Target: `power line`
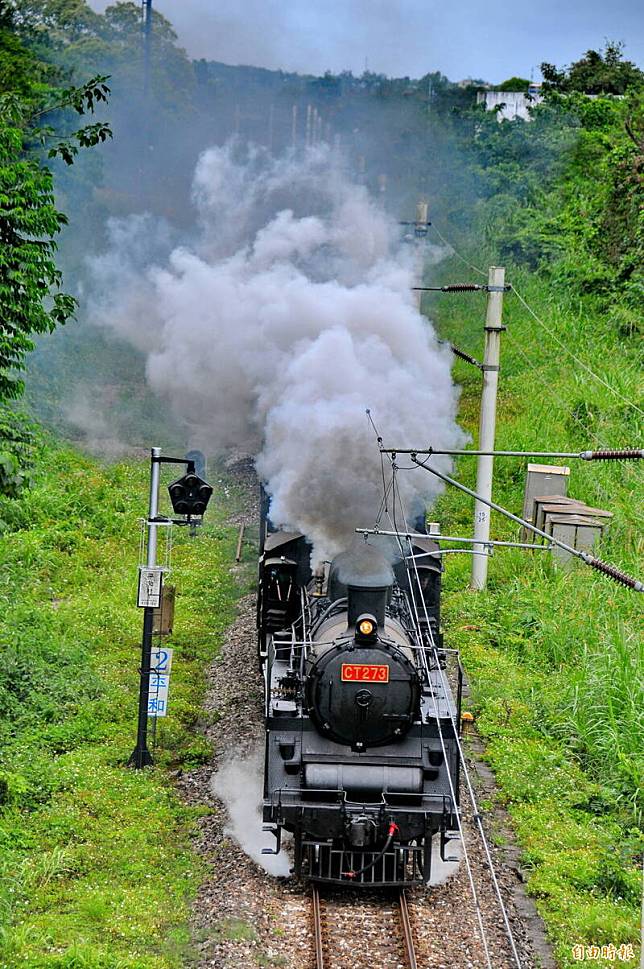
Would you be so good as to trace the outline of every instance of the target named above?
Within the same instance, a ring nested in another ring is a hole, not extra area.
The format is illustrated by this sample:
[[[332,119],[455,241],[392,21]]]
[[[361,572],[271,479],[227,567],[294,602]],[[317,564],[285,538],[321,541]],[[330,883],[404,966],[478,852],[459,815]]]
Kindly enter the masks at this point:
[[[451,249],[453,253],[460,261],[483,277],[487,278],[488,274],[470,262],[458,252],[454,246],[443,236],[437,226],[432,222],[432,227],[444,245]]]
[[[511,344],[524,361],[531,372],[549,397],[559,405],[564,413],[576,424],[587,438],[591,438],[600,449],[607,446],[604,440],[586,426],[576,415],[569,403],[565,402],[553,388],[542,376],[539,368],[535,366],[531,359],[522,347],[519,341],[510,328],[507,329],[506,335]],[[608,492],[597,477],[593,477],[590,482],[592,489],[601,500],[610,503],[614,500],[614,492]],[[623,469],[623,476],[632,480],[637,472],[632,465],[625,465]]]
[[[644,416],[644,411],[634,403],[612,387],[607,381],[597,374],[562,341],[559,338],[553,330],[545,324],[530,306],[513,285],[512,290],[521,303],[536,321],[557,344],[563,350],[580,366],[591,376],[617,397]]]
[[[589,429],[585,425],[577,416],[569,403],[565,402],[546,380],[541,376],[540,368],[535,365],[512,332],[510,326],[506,331],[506,335],[517,352],[522,357],[540,385],[542,386],[549,397],[558,403],[564,413],[583,431],[584,437],[591,437],[600,448],[606,447],[606,443],[595,433]],[[603,385],[616,397],[620,399],[640,413],[644,414],[640,408],[617,391],[590,368],[566,346],[538,316],[513,285],[512,290],[537,323],[549,334],[556,344],[572,356],[580,366]],[[465,258],[442,234],[436,224],[432,222],[432,227],[440,239],[464,265],[485,277],[485,272]],[[612,500],[613,495],[609,494],[596,477],[592,479],[592,488],[602,500]],[[632,466],[625,466],[623,475],[632,480],[635,472]],[[536,332],[529,331],[535,340],[539,339]]]
[[[644,416],[644,410],[623,395],[597,374],[560,339],[554,332],[537,314],[518,291],[514,285],[508,288],[515,294],[524,307],[558,346],[562,349],[596,380],[604,386],[607,390]],[[488,276],[485,272],[461,255],[452,244],[442,234],[436,225],[432,223],[434,230],[443,243],[452,250],[454,255],[469,268],[483,276]],[[442,290],[448,287],[438,287]]]
[[[517,967],[521,969],[521,963],[517,950],[512,930],[500,889],[487,839],[482,824],[482,820],[472,785],[463,749],[460,741],[458,728],[448,701],[447,708],[460,761],[462,766],[468,792],[473,811],[473,816],[476,823],[504,923],[506,931]],[[425,600],[421,595],[421,601],[435,665],[440,676],[445,697],[449,697],[449,687],[442,669]],[[440,713],[430,674],[427,680],[430,686],[445,763],[447,762],[440,720]],[[396,478],[396,464],[392,459],[392,477],[394,481],[394,500],[397,491],[404,521],[406,516],[401,494]],[[421,588],[420,578],[411,540],[408,535],[407,540],[418,589]],[[414,585],[411,575],[409,584],[414,604],[414,608],[420,636],[420,626],[414,592]],[[474,895],[487,958],[489,959],[489,953],[478,906],[478,899]],[[454,794],[448,767],[447,773],[451,792]],[[460,818],[457,811],[457,818],[462,839],[463,833],[460,824]],[[410,570],[405,558],[408,575]],[[464,855],[466,845],[463,839]]]
[[[485,954],[488,969],[493,969],[488,941],[486,933],[470,860],[461,817],[461,813],[452,778],[442,728],[439,707],[429,669],[427,676],[437,727],[450,793],[450,797],[461,841],[470,890],[478,924],[479,932]],[[390,522],[397,536],[397,540],[403,560],[406,564],[406,558],[400,535],[396,523],[396,491],[400,500],[399,490],[396,485],[396,463],[391,459],[392,469],[391,479],[393,498],[392,515],[388,515]],[[420,619],[412,583],[410,580],[411,599],[416,625],[415,629],[419,648],[423,643]],[[405,513],[401,503],[401,513]],[[407,563],[406,568],[409,573],[409,567]]]

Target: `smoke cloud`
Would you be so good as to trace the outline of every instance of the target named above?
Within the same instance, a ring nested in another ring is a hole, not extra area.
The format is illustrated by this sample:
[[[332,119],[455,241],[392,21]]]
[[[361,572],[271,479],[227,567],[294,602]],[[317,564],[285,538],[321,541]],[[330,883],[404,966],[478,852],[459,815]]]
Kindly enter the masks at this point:
[[[458,447],[465,439],[455,422],[457,394],[450,375],[451,354],[416,308],[412,292],[415,252],[398,244],[399,230],[360,186],[352,184],[328,148],[278,159],[231,144],[203,152],[196,168],[193,193],[200,224],[198,239],[173,247],[165,228],[142,216],[111,223],[113,250],[93,263],[92,276],[99,289],[92,311],[94,322],[109,327],[147,353],[147,378],[154,391],[166,397],[193,432],[193,440],[214,450],[240,446],[255,455],[258,474],[267,481],[273,522],[303,531],[314,542],[316,559],[330,557],[351,541],[354,527],[372,524],[381,501],[383,488],[380,454],[364,411],[369,407],[385,441],[398,446]],[[421,470],[401,476],[401,492],[409,512],[417,512],[437,494],[439,482]],[[158,255],[153,264],[142,268],[140,260],[146,234]],[[157,258],[165,243],[168,256]]]

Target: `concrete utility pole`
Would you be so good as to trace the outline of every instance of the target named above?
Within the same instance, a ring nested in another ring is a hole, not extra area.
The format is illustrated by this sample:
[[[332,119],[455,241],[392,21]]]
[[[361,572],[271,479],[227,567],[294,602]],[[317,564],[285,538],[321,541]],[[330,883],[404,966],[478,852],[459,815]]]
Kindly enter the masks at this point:
[[[272,156],[273,150],[274,126],[274,105],[272,102],[269,107],[268,122],[268,151]]]
[[[422,198],[417,203],[414,230],[414,235],[416,242],[417,255],[416,276],[418,287],[423,286],[425,243],[427,234],[428,218],[428,202]],[[418,312],[421,313],[422,303],[422,291],[417,289],[415,293]]]
[[[297,104],[293,104],[292,109],[291,137],[291,144],[292,148],[295,148],[297,143],[297,130],[298,108]]]
[[[504,267],[490,267],[489,271],[483,370],[483,387],[481,403],[478,447],[479,451],[493,451],[495,439],[496,407],[500,357],[500,335],[505,328],[502,324],[502,313],[505,272]],[[486,503],[492,499],[493,456],[485,453],[478,456],[476,491]],[[474,538],[481,543],[488,541],[490,534],[490,507],[483,501],[476,500],[474,516]],[[488,569],[488,554],[473,555],[470,587],[475,590],[485,589]],[[475,551],[488,552],[483,543],[473,546]]]
[[[152,26],[152,0],[143,0],[144,14],[143,29],[144,67],[144,76],[143,83],[144,95],[148,95],[150,84],[151,56]]]

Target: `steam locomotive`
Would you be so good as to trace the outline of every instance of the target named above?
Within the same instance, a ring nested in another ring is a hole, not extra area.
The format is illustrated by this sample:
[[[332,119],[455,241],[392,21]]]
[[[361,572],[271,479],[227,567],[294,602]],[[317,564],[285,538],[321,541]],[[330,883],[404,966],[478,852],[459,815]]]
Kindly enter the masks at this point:
[[[265,495],[262,499],[257,621],[260,664],[264,674],[266,739],[263,810],[264,830],[275,834],[276,846],[263,851],[278,854],[283,830],[293,834],[294,876],[314,881],[371,887],[408,886],[430,880],[433,836],[440,835],[440,853],[444,861],[447,842],[454,834],[459,793],[459,761],[456,734],[460,720],[462,672],[456,652],[444,650],[440,628],[441,561],[432,537],[416,532],[406,548],[383,547],[383,538],[361,540],[334,558],[323,572],[312,574],[310,563],[311,546],[302,534],[271,529]]]

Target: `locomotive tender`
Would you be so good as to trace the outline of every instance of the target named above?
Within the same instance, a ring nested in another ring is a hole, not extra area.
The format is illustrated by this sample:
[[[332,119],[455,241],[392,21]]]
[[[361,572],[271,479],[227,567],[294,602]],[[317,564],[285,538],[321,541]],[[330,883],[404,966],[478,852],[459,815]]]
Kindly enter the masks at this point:
[[[439,627],[441,567],[435,540],[421,533],[411,537],[409,554],[420,557],[411,564],[407,553],[382,544],[383,538],[357,543],[333,559],[326,574],[311,574],[310,545],[302,534],[271,529],[264,495],[262,502],[258,600],[259,653],[265,680],[266,739],[263,814],[264,827],[278,839],[274,854],[280,850],[283,829],[294,835],[294,876],[315,881],[374,887],[418,884],[429,880],[433,837],[439,833],[441,857],[457,823],[459,760],[455,732],[460,722],[461,668],[456,655],[455,688],[451,688],[445,668],[447,657]]]

